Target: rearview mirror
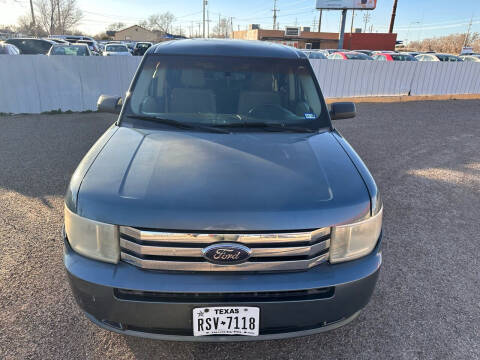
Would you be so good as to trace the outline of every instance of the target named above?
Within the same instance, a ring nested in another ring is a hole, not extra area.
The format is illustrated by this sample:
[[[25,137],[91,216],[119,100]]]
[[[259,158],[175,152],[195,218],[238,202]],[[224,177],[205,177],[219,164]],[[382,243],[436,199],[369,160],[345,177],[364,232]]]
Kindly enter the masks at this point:
[[[331,106],[330,115],[332,120],[344,119],[353,118],[356,116],[356,107],[354,103],[352,102],[335,102],[337,103],[332,103]]]
[[[119,114],[122,107],[123,102],[122,98],[117,96],[113,96],[101,95],[98,100],[97,103],[97,110],[100,112],[105,112],[110,113]]]

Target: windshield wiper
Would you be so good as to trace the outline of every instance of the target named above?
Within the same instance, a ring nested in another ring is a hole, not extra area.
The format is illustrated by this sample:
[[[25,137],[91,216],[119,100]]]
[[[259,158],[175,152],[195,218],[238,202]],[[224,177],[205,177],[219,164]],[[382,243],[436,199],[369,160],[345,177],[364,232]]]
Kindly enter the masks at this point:
[[[222,127],[241,128],[261,128],[268,131],[281,132],[281,131],[302,132],[312,133],[317,132],[317,130],[304,127],[287,125],[282,124],[278,123],[256,122],[240,122],[242,123],[237,123],[222,125]]]
[[[168,125],[179,128],[184,129],[188,129],[201,130],[213,132],[226,134],[231,133],[227,130],[216,127],[212,127],[198,124],[189,123],[185,123],[176,120],[153,116],[141,115],[125,115],[129,118],[137,119],[142,120]]]

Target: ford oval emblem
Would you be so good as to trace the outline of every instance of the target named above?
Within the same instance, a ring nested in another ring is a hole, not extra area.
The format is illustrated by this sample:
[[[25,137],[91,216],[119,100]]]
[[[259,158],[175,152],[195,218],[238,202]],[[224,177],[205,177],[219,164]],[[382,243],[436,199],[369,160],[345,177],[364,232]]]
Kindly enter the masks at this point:
[[[207,247],[202,250],[204,258],[210,262],[215,264],[224,265],[230,265],[239,264],[247,261],[251,254],[251,249],[241,244],[231,243],[217,243]]]

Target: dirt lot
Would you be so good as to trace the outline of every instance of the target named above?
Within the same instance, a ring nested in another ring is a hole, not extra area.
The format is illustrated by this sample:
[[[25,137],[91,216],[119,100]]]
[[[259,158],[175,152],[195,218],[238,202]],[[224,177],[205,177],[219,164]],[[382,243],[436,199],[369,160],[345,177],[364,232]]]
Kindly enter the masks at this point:
[[[61,231],[64,191],[75,166],[100,134],[114,121],[113,115],[83,114],[0,117],[0,359],[153,359],[410,359],[475,359],[480,357],[480,167],[480,101],[419,102],[396,104],[359,104],[357,119],[337,121],[336,125],[358,151],[376,178],[383,195],[385,210],[384,263],[378,285],[371,302],[358,319],[345,327],[325,334],[281,341],[227,344],[200,344],[153,341],[121,336],[98,328],[87,320],[75,305],[63,268]]]

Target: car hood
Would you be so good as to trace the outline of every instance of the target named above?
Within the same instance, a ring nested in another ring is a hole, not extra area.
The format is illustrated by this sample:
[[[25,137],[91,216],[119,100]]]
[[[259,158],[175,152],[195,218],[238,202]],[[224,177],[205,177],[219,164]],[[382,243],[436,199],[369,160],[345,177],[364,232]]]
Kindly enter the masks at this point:
[[[83,179],[77,198],[77,214],[99,221],[113,224],[147,228],[182,230],[237,230],[256,231],[310,229],[350,222],[368,215],[370,210],[370,198],[364,182],[348,156],[330,132],[314,134],[272,133],[242,133],[222,134],[186,131],[153,131],[120,127],[101,151]]]

